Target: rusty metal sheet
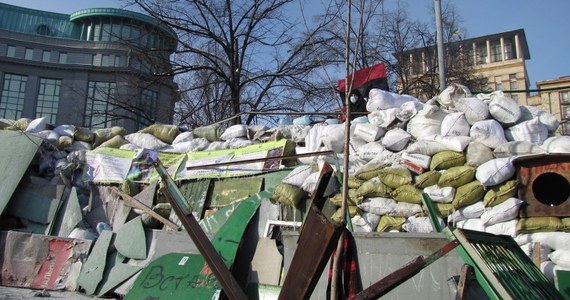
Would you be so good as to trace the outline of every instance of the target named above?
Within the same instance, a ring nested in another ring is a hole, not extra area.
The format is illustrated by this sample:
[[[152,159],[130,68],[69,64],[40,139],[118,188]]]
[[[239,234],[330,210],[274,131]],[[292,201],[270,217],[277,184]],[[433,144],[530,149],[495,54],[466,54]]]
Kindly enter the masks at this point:
[[[88,253],[91,245],[91,241],[87,240],[64,238],[43,235],[9,231],[6,235],[2,235],[4,248],[4,252],[2,264],[2,285],[7,286],[23,287],[36,289],[57,290],[65,289],[73,290],[75,286],[74,284],[69,285],[70,282],[75,282],[77,278],[69,278],[75,273],[71,271],[78,265],[81,265],[80,257],[85,257]]]
[[[527,217],[554,216],[560,217],[570,215],[570,154],[543,154],[517,158],[513,162],[516,168],[518,191],[518,197],[527,203],[520,208],[520,217]]]

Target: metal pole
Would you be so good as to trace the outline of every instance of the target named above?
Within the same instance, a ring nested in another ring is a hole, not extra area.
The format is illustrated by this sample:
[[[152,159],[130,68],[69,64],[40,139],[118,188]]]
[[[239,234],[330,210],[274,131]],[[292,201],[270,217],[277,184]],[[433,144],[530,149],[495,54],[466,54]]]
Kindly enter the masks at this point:
[[[446,88],[446,75],[444,55],[443,40],[442,20],[441,15],[441,0],[434,0],[435,18],[436,23],[437,41],[438,60],[440,80],[440,92]]]

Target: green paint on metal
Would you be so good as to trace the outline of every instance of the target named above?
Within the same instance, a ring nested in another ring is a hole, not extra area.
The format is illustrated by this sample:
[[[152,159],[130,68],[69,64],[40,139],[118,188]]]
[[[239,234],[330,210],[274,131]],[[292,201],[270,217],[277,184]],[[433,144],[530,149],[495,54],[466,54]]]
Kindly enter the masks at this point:
[[[83,217],[76,189],[77,188],[73,187],[70,193],[68,199],[64,203],[62,210],[63,214],[60,214],[61,223],[58,229],[57,235],[61,237],[68,237],[73,230],[83,219]]]
[[[206,263],[202,255],[194,254],[171,253],[160,257],[152,262],[141,272],[130,291],[124,298],[125,300],[156,299],[180,300],[185,299],[218,299],[222,286]],[[219,230],[212,240],[212,245],[220,255],[226,266],[231,267],[234,261],[243,235],[248,224],[255,214],[261,203],[261,199],[268,196],[266,191],[239,202],[225,223]]]
[[[203,180],[196,180],[183,182],[179,188],[180,192],[185,200],[186,199],[187,203],[183,207],[187,208],[192,211],[192,213],[197,220],[200,220],[202,217],[204,208],[211,182],[210,178]]]
[[[6,209],[11,214],[17,217],[23,218],[27,220],[42,224],[50,224],[54,219],[59,203],[57,199],[37,193],[37,192],[27,189],[26,186],[23,186],[17,190]]]
[[[213,185],[213,190],[210,199],[210,207],[223,207],[235,201],[247,198],[254,194],[259,193],[263,187],[264,179],[263,177],[245,177],[241,178],[237,178],[223,179],[215,181]]]
[[[1,214],[4,210],[35,155],[42,142],[41,138],[37,136],[14,131],[2,130],[0,132],[0,170],[2,170],[2,184],[0,184],[0,212]]]
[[[85,289],[86,294],[93,295],[97,288],[103,277],[107,259],[106,259],[108,250],[114,235],[113,231],[103,230],[97,240],[86,262],[83,266],[77,280],[78,285],[79,285]]]
[[[111,290],[135,274],[142,269],[142,267],[133,265],[124,264],[119,262],[121,260],[120,253],[115,252],[107,257],[107,263],[103,277],[96,291],[97,296],[100,297],[104,295]]]
[[[146,246],[146,238],[141,218],[140,216],[133,219],[125,224],[117,231],[115,240],[114,245],[118,252],[125,256],[129,258],[138,259],[144,259],[147,257]]]
[[[246,292],[249,300],[263,300],[278,299],[279,295],[281,291],[281,287],[277,286],[258,284],[251,284],[247,286]]]
[[[282,181],[294,168],[286,168],[288,169],[284,169],[272,172],[268,172],[261,175],[264,179],[265,190],[272,192],[274,192],[273,191],[277,185],[279,185]]]

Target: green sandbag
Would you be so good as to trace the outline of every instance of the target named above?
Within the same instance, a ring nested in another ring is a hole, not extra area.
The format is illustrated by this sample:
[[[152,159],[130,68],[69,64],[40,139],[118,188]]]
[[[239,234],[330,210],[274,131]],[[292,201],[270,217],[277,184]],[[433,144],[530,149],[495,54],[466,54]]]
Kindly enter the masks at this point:
[[[487,192],[485,194],[483,199],[485,207],[492,207],[497,205],[503,202],[512,197],[516,197],[518,192],[517,185],[517,180],[510,180],[503,183],[493,187],[489,187]]]
[[[404,185],[394,190],[391,194],[391,198],[399,202],[403,202],[415,204],[422,204],[422,190],[417,188],[410,184],[407,185]]]
[[[354,176],[349,176],[348,179],[348,188],[351,189],[358,189],[361,185],[361,184],[365,182],[364,180],[359,179]]]
[[[383,183],[381,181],[379,178],[375,177],[361,184],[361,185],[356,191],[356,195],[360,197],[382,197],[389,198],[392,191],[392,189]]]
[[[199,137],[207,139],[210,142],[219,141],[221,136],[222,130],[219,124],[214,124],[212,125],[196,128],[193,130],[193,134],[195,137]]]
[[[116,135],[110,139],[100,144],[98,147],[102,147],[115,148],[117,149],[121,147],[121,146],[130,143],[121,135]]]
[[[441,172],[435,170],[431,170],[423,173],[415,177],[414,186],[417,188],[421,189],[437,184],[442,173],[439,173]]]
[[[179,128],[175,125],[157,124],[153,124],[139,131],[139,132],[144,133],[148,133],[153,135],[162,141],[168,144],[172,144],[172,143],[176,137],[180,132]]]
[[[517,223],[516,230],[517,234],[525,233],[544,232],[560,231],[563,229],[563,225],[559,217],[530,217],[528,218],[520,218]]]
[[[457,188],[474,180],[475,176],[476,168],[469,166],[455,166],[457,167],[452,167],[444,171],[438,181],[438,187],[452,187]]]
[[[475,180],[471,182],[457,188],[454,198],[452,202],[453,205],[456,209],[473,204],[478,201],[482,200],[485,192],[484,187],[479,180]]]
[[[376,228],[376,232],[388,232],[392,230],[402,231],[402,226],[406,221],[407,217],[393,216],[389,216],[385,215],[380,217],[380,219],[378,224]]]
[[[125,128],[117,126],[112,126],[114,127],[98,129],[93,132],[94,135],[93,140],[93,146],[96,147],[109,140],[118,135],[119,135],[123,136],[127,134],[127,132]]]
[[[94,139],[94,133],[89,130],[88,128],[80,127],[75,127],[74,130],[74,134],[73,136],[75,140],[83,142],[92,143]]]
[[[353,205],[355,206],[363,202],[363,197],[357,195],[357,190],[353,189],[349,189],[348,192],[348,197],[347,201],[348,205]],[[342,202],[342,193],[338,193],[333,196],[333,197],[329,198],[330,202],[335,205],[337,206],[341,206]]]
[[[412,182],[412,177],[411,173],[408,169],[400,167],[387,167],[380,170],[378,176],[382,181],[385,184],[389,187],[393,189],[397,189],[401,186],[409,184]]]
[[[28,126],[31,121],[31,119],[27,118],[19,118],[21,119],[16,120],[13,124],[7,127],[6,126],[6,130],[19,131],[26,131],[26,130]]]
[[[302,189],[298,187],[289,184],[281,183],[275,189],[272,195],[272,199],[278,202],[291,207],[298,208],[301,200],[307,197],[307,193]]]
[[[433,155],[430,164],[430,170],[443,170],[448,169],[452,167],[464,165],[466,161],[465,155],[461,152],[447,150],[436,153]]]
[[[342,213],[342,209],[340,208],[338,208],[333,214],[330,219],[338,223],[340,223],[342,220],[343,222]],[[350,217],[351,218],[352,218],[358,214],[359,212],[358,208],[355,206],[349,205],[348,207],[347,205],[347,210]],[[351,220],[345,220],[348,222]]]

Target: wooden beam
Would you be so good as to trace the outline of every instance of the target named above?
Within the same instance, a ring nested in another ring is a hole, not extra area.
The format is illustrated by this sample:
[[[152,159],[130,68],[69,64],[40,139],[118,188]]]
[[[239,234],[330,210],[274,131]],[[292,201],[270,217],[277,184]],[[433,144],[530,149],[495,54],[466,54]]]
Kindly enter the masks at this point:
[[[123,199],[129,206],[143,210],[145,212],[165,225],[176,231],[180,228],[174,223],[158,214],[149,207],[136,199],[123,192],[114,187],[110,190],[117,195],[123,198]]]

